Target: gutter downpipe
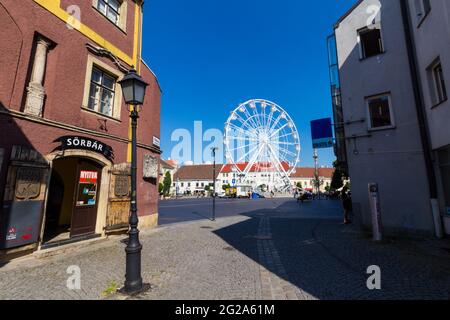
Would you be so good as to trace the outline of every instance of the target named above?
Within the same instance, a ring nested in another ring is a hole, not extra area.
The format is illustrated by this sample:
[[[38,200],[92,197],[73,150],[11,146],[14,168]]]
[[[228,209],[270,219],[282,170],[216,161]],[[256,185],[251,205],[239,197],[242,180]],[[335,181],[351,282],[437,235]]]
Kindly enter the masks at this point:
[[[414,40],[412,36],[410,15],[407,0],[400,0],[403,22],[406,44],[408,55],[408,59],[411,76],[419,127],[420,135],[423,149],[428,181],[430,196],[430,201],[432,213],[432,217],[434,222],[435,236],[440,239],[444,238],[443,229],[438,199],[438,192],[436,175],[434,169],[432,157],[432,152],[430,140],[429,129],[427,125],[425,108],[422,89],[420,83],[420,77],[417,69],[418,63],[417,55],[414,49],[415,47]]]

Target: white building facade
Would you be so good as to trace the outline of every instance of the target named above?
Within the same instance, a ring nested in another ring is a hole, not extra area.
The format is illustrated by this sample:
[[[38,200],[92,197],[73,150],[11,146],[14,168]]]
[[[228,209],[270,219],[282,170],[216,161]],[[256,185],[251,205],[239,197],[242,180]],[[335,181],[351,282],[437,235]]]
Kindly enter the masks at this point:
[[[408,2],[407,13],[409,17],[409,29],[411,33],[411,44],[413,48],[412,57],[417,74],[419,99],[419,103],[425,114],[426,126],[429,136],[432,164],[436,180],[436,193],[439,209],[443,217],[444,230],[450,234],[450,128],[448,124],[450,120],[450,102],[448,98],[448,91],[450,84],[450,47],[447,39],[450,39],[450,2],[446,0],[418,0]]]
[[[442,226],[445,216],[444,177],[445,169],[450,135],[447,127],[431,129],[450,120],[448,107],[439,111],[439,115],[423,117],[415,80],[413,56],[406,26],[409,20],[415,21],[417,13],[414,7],[417,3],[430,3],[425,1],[360,0],[336,23],[333,37],[329,40],[333,103],[337,136],[336,152],[340,164],[347,168],[352,182],[352,193],[355,215],[365,227],[371,227],[371,213],[368,189],[369,184],[378,183],[383,228],[384,232],[403,231],[442,235]],[[422,81],[427,78],[426,71],[440,64],[430,64],[440,55],[436,52],[426,54],[422,53],[417,56],[430,63],[419,67]],[[430,173],[430,156],[428,147],[431,140],[434,148],[441,151],[443,170],[439,170],[439,165],[434,163],[434,171]],[[422,40],[421,46],[427,46],[429,52],[434,44],[424,42],[434,39],[429,33],[427,37],[414,29],[417,44]],[[448,34],[448,15],[446,20],[435,21],[435,28],[442,27]],[[379,9],[378,16],[367,15],[375,8]],[[433,175],[438,171],[441,181],[434,182]],[[439,74],[445,76],[449,69],[437,69]],[[439,196],[433,192],[434,186],[441,191]],[[422,48],[415,45],[414,51],[421,52]],[[441,53],[448,59],[448,50]],[[445,0],[430,1],[443,4]],[[441,100],[445,97],[440,90]],[[429,113],[433,112],[431,104]]]
[[[174,176],[172,193],[174,194],[178,188],[178,194],[185,195],[189,195],[202,194],[213,190],[213,165],[191,165],[180,167]],[[264,187],[265,191],[277,191],[270,188],[274,185],[274,178],[276,173],[272,171],[265,172],[257,170],[251,170],[245,180],[234,165],[229,164],[225,165],[216,165],[216,192],[220,194],[224,191],[224,187],[253,186]],[[314,191],[315,172],[315,168],[296,168],[290,177],[291,181],[292,189],[296,188],[298,183],[301,183],[304,190]],[[318,168],[319,176],[319,181],[321,182],[320,191],[324,192],[327,187],[331,185],[331,181],[334,170],[333,168]],[[245,167],[247,164],[243,164],[238,167]]]

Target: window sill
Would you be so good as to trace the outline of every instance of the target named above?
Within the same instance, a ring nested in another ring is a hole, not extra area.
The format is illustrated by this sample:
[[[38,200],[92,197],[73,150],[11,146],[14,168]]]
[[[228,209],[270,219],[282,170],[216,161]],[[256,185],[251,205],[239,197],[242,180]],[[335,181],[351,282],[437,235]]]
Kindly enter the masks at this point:
[[[448,97],[447,99],[445,99],[433,105],[432,105],[430,109],[435,109],[442,105],[448,101]]]
[[[396,126],[394,125],[390,125],[392,126],[388,126],[373,128],[369,128],[368,131],[371,132],[383,131],[392,130],[396,129]]]
[[[121,119],[111,116],[106,115],[102,113],[95,111],[84,106],[81,107],[82,111],[98,116],[99,116],[108,120],[110,120],[114,121],[118,123],[122,123]]]
[[[94,6],[92,6],[95,11],[101,16],[101,18],[105,19],[120,31],[125,35],[127,35],[127,30],[118,25],[113,22]]]
[[[359,61],[361,62],[372,59],[378,57],[382,56],[387,52],[385,51],[384,51],[380,53],[372,56],[361,58],[360,56]]]

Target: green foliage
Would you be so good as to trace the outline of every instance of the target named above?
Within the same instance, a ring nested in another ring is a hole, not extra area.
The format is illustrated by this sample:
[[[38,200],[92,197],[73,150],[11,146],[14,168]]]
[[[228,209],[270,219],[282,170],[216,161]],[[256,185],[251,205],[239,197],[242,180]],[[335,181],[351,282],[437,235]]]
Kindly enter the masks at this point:
[[[170,189],[172,184],[172,180],[170,172],[166,172],[163,182],[163,193],[164,195],[168,195],[170,193]]]
[[[102,296],[105,297],[106,297],[117,292],[119,289],[119,285],[114,281],[113,280],[103,292],[102,291]]]
[[[336,160],[333,164],[335,171],[334,171],[331,183],[331,186],[330,186],[332,190],[336,190],[341,188],[344,186],[343,182],[344,178],[344,174],[337,161]]]
[[[207,192],[211,190],[211,186],[207,185],[207,187],[206,185],[204,189],[206,190],[204,191],[208,191]]]
[[[323,186],[324,181],[320,179],[318,172],[318,171],[314,173],[314,179],[312,180],[314,187],[318,189],[322,184]]]
[[[225,192],[226,190],[231,188],[230,184],[224,184],[223,186],[222,184],[222,188]]]
[[[158,193],[161,194],[163,194],[164,187],[163,183],[159,183],[158,189]]]

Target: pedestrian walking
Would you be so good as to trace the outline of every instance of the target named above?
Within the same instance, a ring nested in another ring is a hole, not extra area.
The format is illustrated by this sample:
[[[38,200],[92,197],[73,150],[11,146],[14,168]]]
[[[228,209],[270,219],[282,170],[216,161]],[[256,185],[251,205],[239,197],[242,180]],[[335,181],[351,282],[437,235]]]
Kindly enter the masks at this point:
[[[348,187],[344,187],[341,193],[342,207],[343,205],[344,215],[344,224],[346,224],[346,225],[351,223],[349,216],[352,209],[352,204],[351,197],[348,191]]]

